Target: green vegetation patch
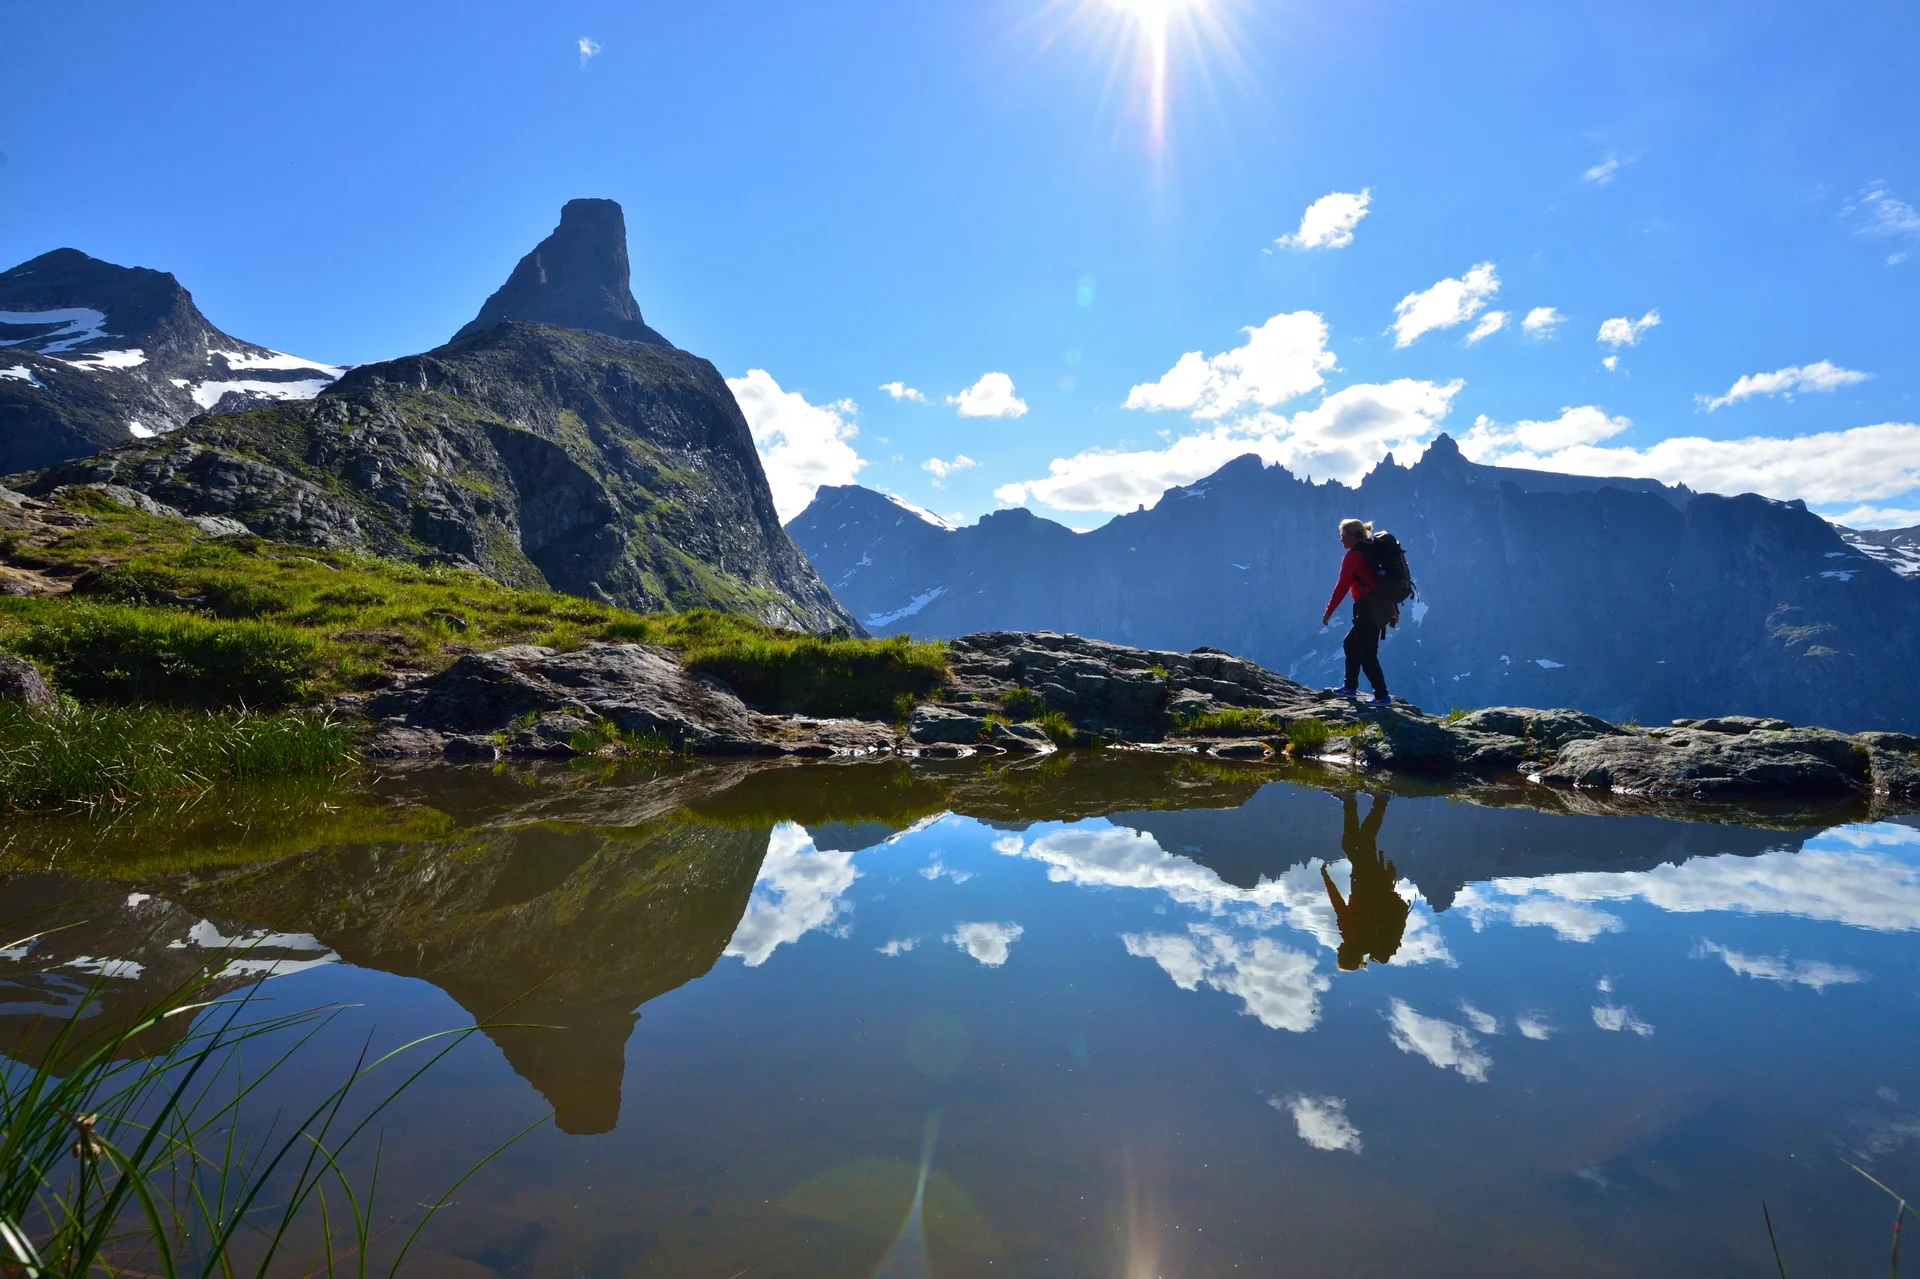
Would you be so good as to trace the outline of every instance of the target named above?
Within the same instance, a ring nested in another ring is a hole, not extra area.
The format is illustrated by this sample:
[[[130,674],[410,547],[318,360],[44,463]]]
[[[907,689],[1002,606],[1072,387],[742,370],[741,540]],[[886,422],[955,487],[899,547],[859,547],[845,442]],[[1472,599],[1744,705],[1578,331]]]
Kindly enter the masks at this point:
[[[73,595],[0,598],[0,647],[34,660],[68,693],[87,701],[195,707],[268,708],[309,703],[339,692],[376,686],[395,670],[437,671],[468,652],[529,643],[566,651],[592,641],[638,641],[675,650],[692,670],[713,674],[755,705],[780,712],[899,719],[940,690],[947,677],[947,647],[902,636],[882,640],[818,637],[703,608],[678,615],[645,615],[569,595],[507,587],[476,572],[242,537],[213,540],[187,521],[147,516],[117,505],[95,490],[75,489],[59,502],[90,522],[11,541],[0,552],[18,566],[73,580]]]
[[[689,669],[721,678],[747,702],[777,712],[894,719],[916,702],[935,696],[947,678],[947,647],[943,642],[915,641],[904,635],[880,640],[822,637],[772,627],[747,617],[694,609],[684,614],[638,616],[608,626],[605,636],[675,649]]]
[[[1298,752],[1309,753],[1323,746],[1332,734],[1327,724],[1318,718],[1305,717],[1293,721],[1287,725],[1286,734],[1289,744]]]
[[[253,621],[229,622],[186,611],[74,603],[62,608],[42,608],[10,646],[40,664],[67,693],[88,700],[165,703],[200,707],[239,704],[245,706],[284,706],[304,700],[320,669],[320,645],[315,636],[290,626]]]
[[[116,803],[138,798],[201,792],[218,784],[326,774],[353,762],[354,733],[346,726],[314,715],[284,714],[187,713],[149,708],[63,706],[50,710],[0,703],[0,811],[43,810],[75,803]]]
[[[1184,736],[1261,736],[1281,731],[1285,723],[1282,717],[1273,712],[1247,708],[1229,708],[1225,710],[1174,716],[1174,732]]]

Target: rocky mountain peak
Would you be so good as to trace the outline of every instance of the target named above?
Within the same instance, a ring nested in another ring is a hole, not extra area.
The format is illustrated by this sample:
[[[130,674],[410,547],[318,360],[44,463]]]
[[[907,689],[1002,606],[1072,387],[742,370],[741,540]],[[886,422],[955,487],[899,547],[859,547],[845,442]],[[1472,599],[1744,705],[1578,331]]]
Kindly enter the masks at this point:
[[[214,327],[172,273],[105,262],[73,248],[60,248],[0,273],[0,472],[46,465],[126,441],[163,434],[210,410],[239,411],[278,401],[309,399],[337,379],[342,369],[244,342]]]
[[[666,339],[646,324],[630,288],[630,268],[623,210],[617,202],[604,199],[573,199],[563,206],[559,226],[519,262],[504,285],[487,299],[476,318],[457,332],[457,339],[507,321],[542,323],[601,333],[631,341],[670,346]]]

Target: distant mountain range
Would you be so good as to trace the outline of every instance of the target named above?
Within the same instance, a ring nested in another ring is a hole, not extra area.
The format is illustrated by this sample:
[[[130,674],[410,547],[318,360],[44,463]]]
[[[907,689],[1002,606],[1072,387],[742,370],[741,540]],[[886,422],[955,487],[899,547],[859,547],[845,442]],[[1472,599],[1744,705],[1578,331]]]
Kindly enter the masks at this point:
[[[311,399],[342,375],[343,369],[275,351],[233,337],[212,326],[172,274],[105,263],[69,247],[46,253],[0,274],[0,473],[42,466],[135,439],[157,437],[208,411],[233,412],[279,401]]]
[[[648,328],[631,293],[623,212],[612,200],[573,200],[563,208],[559,227],[536,247],[451,342],[426,354],[310,375],[307,383],[247,384],[243,401],[216,379],[176,386],[156,338],[146,351],[95,357],[117,377],[128,371],[216,412],[189,420],[186,408],[165,419],[104,372],[78,373],[55,323],[113,330],[115,343],[158,332],[189,354],[220,343],[220,372],[266,370],[277,357],[208,329],[172,277],[52,253],[0,277],[4,283],[54,258],[70,267],[63,291],[36,297],[33,330],[0,331],[36,344],[21,379],[0,382],[22,408],[0,419],[0,467],[44,468],[6,483],[36,494],[72,482],[114,482],[142,491],[190,515],[229,515],[263,536],[473,567],[505,583],[545,587],[648,611],[709,606],[811,631],[856,630],[783,530],[747,422],[717,369]],[[135,283],[170,303],[169,319],[139,327],[123,298]],[[87,399],[65,390],[85,376],[123,397]],[[106,319],[56,320],[51,302]],[[72,351],[98,350],[105,337],[88,337]]]
[[[1392,691],[1429,708],[1517,705],[1578,707],[1617,721],[1731,713],[1774,715],[1849,729],[1910,729],[1920,711],[1920,666],[1911,655],[1920,627],[1920,578],[1908,577],[1916,541],[1906,534],[1844,533],[1795,502],[1704,494],[1647,480],[1585,477],[1476,465],[1444,434],[1409,468],[1388,459],[1357,486],[1311,483],[1245,455],[1195,484],[1169,490],[1157,504],[1082,535],[1017,507],[958,530],[930,520],[898,500],[859,486],[826,487],[787,528],[843,604],[872,632],[948,636],[987,630],[1044,628],[1168,650],[1220,647],[1302,681],[1339,684],[1344,617],[1324,631],[1318,624],[1340,560],[1336,521],[1353,515],[1395,532],[1406,548],[1420,593],[1382,651]]]

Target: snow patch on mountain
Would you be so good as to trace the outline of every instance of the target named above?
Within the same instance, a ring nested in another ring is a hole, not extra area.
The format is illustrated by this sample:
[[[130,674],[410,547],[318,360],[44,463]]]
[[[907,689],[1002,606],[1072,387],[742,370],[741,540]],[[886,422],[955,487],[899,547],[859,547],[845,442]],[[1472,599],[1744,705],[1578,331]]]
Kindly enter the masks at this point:
[[[333,377],[306,381],[212,380],[200,383],[194,387],[191,394],[196,404],[205,409],[212,409],[227,392],[235,391],[281,401],[301,400],[314,398],[333,383]]]
[[[39,354],[57,354],[82,344],[111,336],[105,332],[106,313],[88,308],[62,308],[42,311],[0,311],[0,325],[35,326],[59,326],[55,331],[11,340],[0,340],[0,347],[32,345]]]
[[[112,350],[88,353],[65,361],[73,367],[87,371],[119,370],[136,367],[147,362],[145,352],[140,348],[122,350]]]

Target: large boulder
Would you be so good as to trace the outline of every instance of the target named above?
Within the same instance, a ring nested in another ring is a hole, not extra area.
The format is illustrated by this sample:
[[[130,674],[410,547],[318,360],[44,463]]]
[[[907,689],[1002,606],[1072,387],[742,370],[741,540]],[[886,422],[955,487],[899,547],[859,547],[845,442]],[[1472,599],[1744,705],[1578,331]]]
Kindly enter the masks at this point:
[[[0,703],[22,703],[31,707],[50,708],[57,704],[57,697],[40,672],[32,663],[7,653],[0,653]]]
[[[590,645],[565,654],[543,646],[520,645],[464,656],[442,672],[374,696],[365,709],[382,727],[374,748],[395,747],[394,753],[419,753],[419,731],[460,739],[498,735],[556,714],[583,722],[604,719],[630,734],[655,736],[678,750],[718,749],[745,743],[755,735],[754,715],[731,691],[693,676],[668,655],[639,644]],[[570,735],[576,725],[562,720],[552,733],[528,733],[525,744],[531,753],[544,753],[559,744],[562,727]]]
[[[1712,799],[1800,799],[1849,795],[1867,790],[1871,780],[1871,753],[1868,747],[1843,734],[1819,729],[1732,733],[1686,728],[1651,732],[1645,735],[1619,734],[1568,742],[1554,763],[1537,774],[1544,783],[1669,798]]]
[[[983,718],[963,711],[931,704],[924,704],[915,708],[908,721],[907,734],[914,742],[925,744],[970,744],[981,740],[989,731],[988,722]]]

